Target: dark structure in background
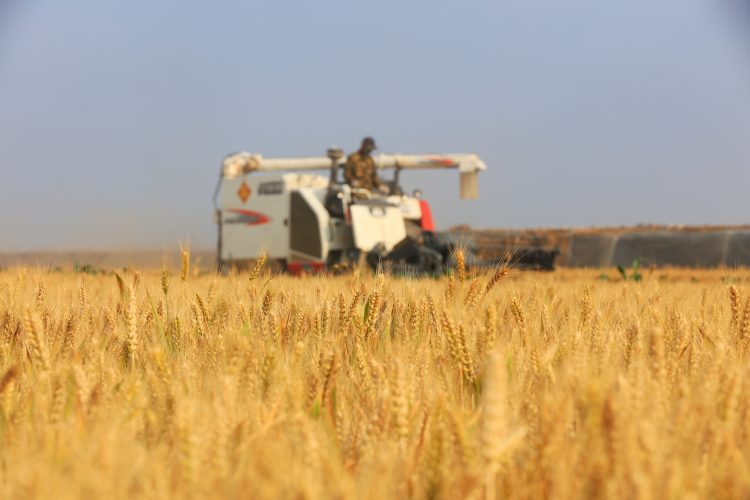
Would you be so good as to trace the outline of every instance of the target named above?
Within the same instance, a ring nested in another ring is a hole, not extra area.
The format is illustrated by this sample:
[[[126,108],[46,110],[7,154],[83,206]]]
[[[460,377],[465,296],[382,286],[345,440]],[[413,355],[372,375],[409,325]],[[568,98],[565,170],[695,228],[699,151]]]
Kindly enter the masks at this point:
[[[544,229],[516,230],[473,230],[467,227],[455,228],[452,232],[455,238],[460,238],[464,241],[472,241],[481,259],[500,259],[510,249],[518,259],[533,259],[533,251],[528,253],[529,257],[524,257],[524,246],[531,246],[555,248],[559,250],[558,263],[564,266],[602,268],[621,266],[627,267],[637,260],[643,265],[661,267],[670,266],[704,268],[750,266],[750,226],[738,226],[716,227],[704,226],[696,227],[643,226],[626,228]]]

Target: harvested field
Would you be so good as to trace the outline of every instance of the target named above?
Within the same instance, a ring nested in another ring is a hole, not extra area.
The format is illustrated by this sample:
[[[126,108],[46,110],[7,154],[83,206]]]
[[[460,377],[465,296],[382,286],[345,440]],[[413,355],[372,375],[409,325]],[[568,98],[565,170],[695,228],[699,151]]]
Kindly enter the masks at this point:
[[[502,268],[477,276],[467,272],[437,280],[371,276],[270,277],[262,272],[222,277],[143,270],[122,275],[40,271],[26,267],[0,271],[0,495],[5,498],[169,498],[173,497],[250,498],[618,498],[749,497],[750,489],[750,373],[747,348],[750,341],[750,271],[657,270],[644,273],[641,282],[623,281],[616,272],[565,270],[553,273],[508,273]]]

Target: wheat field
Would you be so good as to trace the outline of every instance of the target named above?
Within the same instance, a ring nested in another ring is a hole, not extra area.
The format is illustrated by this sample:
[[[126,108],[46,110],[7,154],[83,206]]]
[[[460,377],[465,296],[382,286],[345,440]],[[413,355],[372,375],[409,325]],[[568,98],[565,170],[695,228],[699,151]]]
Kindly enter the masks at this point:
[[[0,495],[4,498],[598,498],[747,498],[750,494],[750,391],[747,348],[750,337],[750,272],[739,270],[693,271],[651,271],[639,283],[594,271],[518,272],[501,267],[477,275],[460,269],[453,277],[410,279],[385,274],[301,277],[273,276],[259,268],[228,276],[149,270],[88,274],[19,268],[0,271]]]

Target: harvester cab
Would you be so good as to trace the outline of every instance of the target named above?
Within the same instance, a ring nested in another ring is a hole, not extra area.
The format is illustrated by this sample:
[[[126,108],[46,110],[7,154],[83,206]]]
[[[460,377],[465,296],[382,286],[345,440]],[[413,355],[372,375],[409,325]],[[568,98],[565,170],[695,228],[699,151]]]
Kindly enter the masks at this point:
[[[450,243],[440,242],[436,235],[430,207],[418,191],[408,196],[400,187],[400,175],[403,170],[422,169],[457,169],[460,175],[460,194],[462,198],[475,199],[478,194],[478,174],[487,167],[476,154],[421,155],[383,154],[372,156],[378,169],[394,171],[386,193],[353,188],[338,178],[346,158],[340,149],[331,148],[325,157],[269,158],[244,152],[227,155],[222,163],[220,179],[214,197],[218,229],[218,267],[223,271],[248,264],[262,251],[266,251],[270,260],[291,273],[350,265],[364,260],[373,267],[386,263],[394,270],[435,273],[442,271],[450,260]],[[329,170],[328,176],[310,172]]]

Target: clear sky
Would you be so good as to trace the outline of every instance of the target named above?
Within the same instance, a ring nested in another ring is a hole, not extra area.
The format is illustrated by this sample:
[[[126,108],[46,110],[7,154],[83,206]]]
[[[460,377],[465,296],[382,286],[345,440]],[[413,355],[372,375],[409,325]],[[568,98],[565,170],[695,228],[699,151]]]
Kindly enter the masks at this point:
[[[481,178],[479,201],[459,201],[457,173],[405,173],[408,187],[422,187],[440,228],[464,222],[479,227],[585,226],[648,223],[750,223],[750,30],[745,33],[741,9],[730,9],[733,0],[602,0],[426,1],[208,2],[204,1],[0,0],[0,250],[170,247],[184,240],[204,249],[215,244],[211,199],[222,157],[230,151],[247,150],[268,156],[321,154],[331,144],[354,150],[363,135],[373,135],[384,152],[479,152],[490,168]]]

